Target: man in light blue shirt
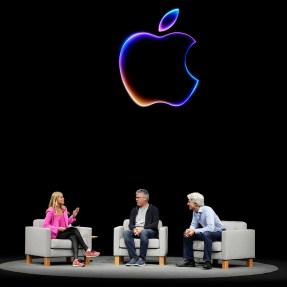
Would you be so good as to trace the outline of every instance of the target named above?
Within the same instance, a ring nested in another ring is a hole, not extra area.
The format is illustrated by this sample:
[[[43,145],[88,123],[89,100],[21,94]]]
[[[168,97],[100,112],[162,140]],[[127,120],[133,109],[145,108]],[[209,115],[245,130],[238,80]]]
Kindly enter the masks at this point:
[[[203,269],[212,269],[211,259],[212,245],[212,241],[221,241],[222,232],[225,228],[218,216],[211,207],[204,205],[204,197],[201,193],[194,192],[187,195],[188,199],[188,205],[190,210],[193,210],[193,215],[191,224],[189,228],[185,230],[183,240],[183,257],[184,261],[181,263],[177,263],[176,266],[181,267],[195,267],[194,255],[193,248],[193,240],[200,240],[204,241],[204,251],[203,262],[204,260]]]

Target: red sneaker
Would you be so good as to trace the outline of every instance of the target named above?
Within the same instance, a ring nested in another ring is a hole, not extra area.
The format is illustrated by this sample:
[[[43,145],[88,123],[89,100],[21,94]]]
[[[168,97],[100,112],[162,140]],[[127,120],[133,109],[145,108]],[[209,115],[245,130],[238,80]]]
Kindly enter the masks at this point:
[[[101,253],[93,250],[89,250],[91,251],[86,251],[86,257],[98,257],[100,254]]]
[[[81,262],[77,259],[75,259],[73,262],[73,267],[83,267],[86,265],[82,262]]]

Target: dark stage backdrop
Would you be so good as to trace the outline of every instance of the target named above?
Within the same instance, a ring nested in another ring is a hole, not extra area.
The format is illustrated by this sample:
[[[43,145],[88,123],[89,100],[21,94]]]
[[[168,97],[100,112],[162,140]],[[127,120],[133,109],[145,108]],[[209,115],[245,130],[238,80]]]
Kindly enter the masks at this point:
[[[1,11],[1,52],[2,170],[1,203],[2,235],[1,255],[24,255],[24,228],[36,218],[43,218],[52,192],[58,190],[63,192],[66,204],[71,212],[75,207],[80,206],[77,224],[93,227],[93,233],[99,236],[94,247],[105,255],[112,255],[114,226],[121,225],[135,205],[135,192],[139,187],[150,190],[150,203],[159,207],[161,220],[169,227],[169,256],[182,256],[182,231],[190,225],[191,213],[187,207],[187,194],[196,191],[204,193],[206,205],[213,207],[222,220],[245,220],[249,227],[256,229],[256,257],[261,258],[283,258],[285,251],[266,249],[266,242],[281,234],[280,227],[286,219],[280,217],[283,204],[281,197],[284,160],[283,153],[285,127],[284,106],[286,74],[286,16],[282,1],[109,1],[64,1],[4,2]],[[186,104],[177,108],[160,104],[143,108],[136,105],[128,95],[121,80],[118,64],[120,49],[125,39],[135,32],[144,31],[157,34],[158,24],[164,14],[175,8],[180,8],[179,17],[170,32],[180,31],[189,34],[196,40],[187,57],[188,68],[200,81],[197,90]]]

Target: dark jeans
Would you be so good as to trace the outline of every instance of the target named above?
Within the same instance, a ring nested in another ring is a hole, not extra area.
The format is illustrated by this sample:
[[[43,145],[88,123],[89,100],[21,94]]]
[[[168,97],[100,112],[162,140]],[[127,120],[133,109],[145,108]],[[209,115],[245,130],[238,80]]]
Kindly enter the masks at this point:
[[[124,238],[125,244],[127,248],[129,256],[132,259],[138,259],[139,257],[143,259],[145,261],[149,242],[150,237],[151,238],[158,238],[158,232],[155,231],[151,229],[143,229],[140,235],[141,236],[135,236],[132,230],[125,230],[123,234]],[[136,253],[134,238],[139,238],[140,240],[140,252],[139,256]]]
[[[190,237],[183,237],[183,259],[193,261],[194,259],[193,241],[196,240],[200,240],[204,241],[204,252],[203,261],[211,261],[212,246],[212,242],[215,241],[221,241],[222,233],[222,231],[212,232],[207,232],[207,231],[203,233],[194,234]]]
[[[74,259],[77,259],[78,257],[79,244],[85,251],[86,249],[87,251],[88,247],[84,241],[78,229],[74,227],[70,227],[63,231],[62,233],[60,230],[57,236],[57,239],[70,239],[72,242],[72,247]]]

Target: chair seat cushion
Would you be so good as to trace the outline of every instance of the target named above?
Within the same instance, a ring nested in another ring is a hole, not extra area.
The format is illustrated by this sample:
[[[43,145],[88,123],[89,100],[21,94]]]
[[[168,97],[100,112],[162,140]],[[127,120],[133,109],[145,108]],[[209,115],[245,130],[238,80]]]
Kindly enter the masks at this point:
[[[159,239],[155,238],[151,238],[153,239],[149,239],[149,243],[148,248],[151,249],[158,249],[160,247],[159,244]],[[125,243],[124,242],[124,238],[122,238],[121,237],[119,246],[120,248],[124,248],[126,249]],[[138,250],[140,247],[140,239],[135,238],[134,240],[135,242],[135,246]]]
[[[193,242],[193,246],[194,250],[198,250],[203,251],[204,249],[204,241],[198,240],[196,240]],[[221,241],[214,241],[212,244],[212,251],[219,252],[223,249],[222,248]]]

